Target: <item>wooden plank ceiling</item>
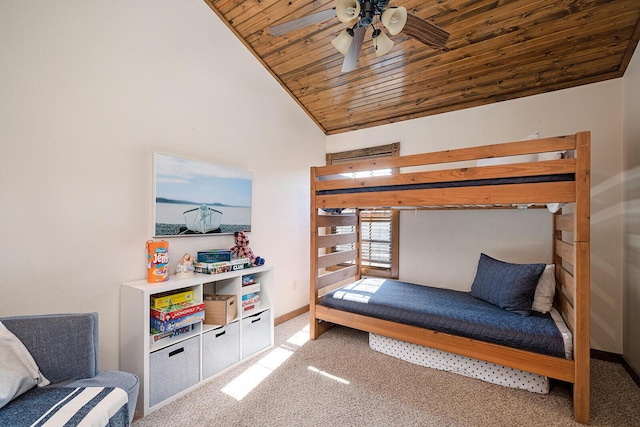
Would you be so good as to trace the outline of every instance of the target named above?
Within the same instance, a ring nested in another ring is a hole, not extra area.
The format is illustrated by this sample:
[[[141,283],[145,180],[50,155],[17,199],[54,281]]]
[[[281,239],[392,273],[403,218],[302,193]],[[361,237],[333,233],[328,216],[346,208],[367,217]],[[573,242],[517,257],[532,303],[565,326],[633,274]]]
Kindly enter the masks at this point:
[[[391,37],[395,44],[391,51],[379,58],[375,56],[369,27],[366,35],[357,69],[348,73],[340,73],[343,57],[329,42],[348,26],[335,17],[279,36],[269,35],[270,26],[334,7],[334,0],[205,0],[213,10],[244,43],[327,135],[416,118],[621,77],[624,73],[640,37],[640,0],[569,0],[559,1],[537,0],[391,0],[389,6],[404,6],[412,14],[431,21],[448,31],[451,35],[445,47],[436,50],[402,33]]]

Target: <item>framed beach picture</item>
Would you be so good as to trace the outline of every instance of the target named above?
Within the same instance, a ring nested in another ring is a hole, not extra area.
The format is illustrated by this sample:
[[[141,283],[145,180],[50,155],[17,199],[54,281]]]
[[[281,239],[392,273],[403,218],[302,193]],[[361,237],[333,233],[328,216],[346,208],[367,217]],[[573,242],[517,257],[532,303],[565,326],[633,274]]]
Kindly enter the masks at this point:
[[[248,171],[155,153],[154,159],[154,215],[155,237],[178,236],[199,236],[217,234],[231,234],[237,231],[251,231],[252,174]]]

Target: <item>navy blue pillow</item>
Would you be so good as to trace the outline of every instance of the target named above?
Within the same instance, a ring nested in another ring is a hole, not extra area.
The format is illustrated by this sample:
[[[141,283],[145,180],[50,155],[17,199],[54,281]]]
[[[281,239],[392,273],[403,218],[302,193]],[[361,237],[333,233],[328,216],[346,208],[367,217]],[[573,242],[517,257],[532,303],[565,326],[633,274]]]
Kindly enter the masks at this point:
[[[539,279],[545,268],[545,264],[514,264],[497,260],[481,253],[475,278],[471,288],[471,295],[509,311],[523,315],[528,316],[531,310],[536,287]]]

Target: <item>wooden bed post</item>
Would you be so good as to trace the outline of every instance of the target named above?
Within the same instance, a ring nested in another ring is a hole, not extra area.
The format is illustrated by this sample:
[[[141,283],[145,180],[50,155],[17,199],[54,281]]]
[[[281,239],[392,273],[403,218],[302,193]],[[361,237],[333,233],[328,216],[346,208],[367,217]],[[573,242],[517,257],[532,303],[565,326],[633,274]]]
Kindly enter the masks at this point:
[[[575,380],[573,394],[575,420],[580,423],[589,424],[590,420],[590,132],[578,132],[576,136],[577,163],[576,168],[576,194],[574,243],[575,247],[575,261],[574,270],[576,289],[576,314],[574,359],[575,361]]]
[[[311,196],[310,205],[310,287],[310,303],[309,307],[310,317],[310,339],[315,340],[319,335],[317,328],[316,312],[317,290],[316,286],[318,274],[317,262],[318,256],[318,252],[317,239],[318,235],[317,214],[318,216],[315,196],[316,192],[315,188],[316,178],[316,168],[311,166],[310,181],[310,192]]]

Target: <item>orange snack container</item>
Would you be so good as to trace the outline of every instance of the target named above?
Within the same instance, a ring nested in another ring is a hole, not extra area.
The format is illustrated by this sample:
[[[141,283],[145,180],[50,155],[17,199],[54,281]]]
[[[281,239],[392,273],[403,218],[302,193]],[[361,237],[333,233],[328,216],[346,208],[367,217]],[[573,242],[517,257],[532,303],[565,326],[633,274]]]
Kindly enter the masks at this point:
[[[169,269],[168,265],[169,259],[168,242],[164,240],[157,242],[149,240],[146,242],[147,252],[147,264],[148,270],[147,281],[150,283],[157,283],[167,281],[169,278]]]

